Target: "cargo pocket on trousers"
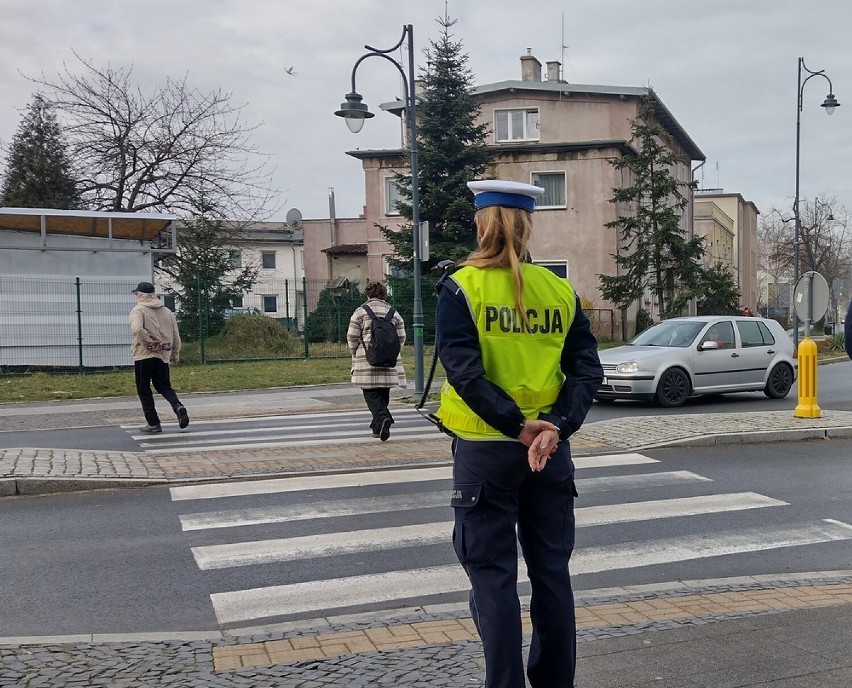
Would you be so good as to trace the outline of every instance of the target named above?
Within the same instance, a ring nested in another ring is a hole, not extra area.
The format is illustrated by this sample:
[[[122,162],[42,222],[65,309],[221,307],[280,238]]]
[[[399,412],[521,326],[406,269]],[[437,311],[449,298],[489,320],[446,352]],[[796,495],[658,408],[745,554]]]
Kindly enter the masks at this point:
[[[488,516],[479,506],[482,490],[482,483],[472,484],[454,484],[452,494],[451,505],[454,509],[455,517],[453,536],[453,543],[458,559],[462,565],[471,564],[480,564],[490,562],[494,557],[494,550],[491,529]]]

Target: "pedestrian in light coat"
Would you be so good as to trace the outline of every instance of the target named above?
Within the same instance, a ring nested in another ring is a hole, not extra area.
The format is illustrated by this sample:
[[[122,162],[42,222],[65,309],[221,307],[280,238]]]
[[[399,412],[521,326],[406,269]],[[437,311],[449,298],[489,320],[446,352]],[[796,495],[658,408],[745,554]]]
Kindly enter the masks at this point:
[[[133,336],[131,350],[134,366],[136,388],[147,424],[138,430],[143,433],[152,434],[163,432],[156,408],[151,386],[167,400],[177,417],[180,429],[186,428],[189,423],[188,413],[171,385],[169,365],[178,363],[181,346],[181,340],[174,314],[154,295],[155,289],[151,282],[141,282],[133,291],[137,302],[129,316],[130,329]]]
[[[385,441],[389,438],[390,427],[395,421],[389,409],[390,390],[393,387],[407,387],[407,381],[401,358],[398,357],[396,367],[374,367],[367,361],[365,347],[371,340],[371,320],[364,308],[359,306],[353,313],[350,319],[347,335],[347,345],[352,358],[351,377],[352,384],[361,389],[372,416],[370,426],[373,436]],[[366,303],[379,318],[384,317],[392,307],[386,300],[388,290],[383,283],[374,281],[367,284],[366,293],[368,299]],[[404,319],[397,311],[393,318],[401,347],[404,343],[406,338]]]

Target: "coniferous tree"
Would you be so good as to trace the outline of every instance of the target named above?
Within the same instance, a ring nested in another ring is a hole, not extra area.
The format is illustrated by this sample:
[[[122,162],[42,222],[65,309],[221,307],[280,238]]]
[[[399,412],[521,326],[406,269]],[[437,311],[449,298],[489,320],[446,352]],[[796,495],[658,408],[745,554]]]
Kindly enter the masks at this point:
[[[20,124],[6,156],[6,170],[0,195],[0,200],[5,207],[22,207],[72,209],[80,207],[80,199],[62,132],[52,105],[40,94],[36,94]]]
[[[690,299],[700,296],[704,287],[703,270],[700,261],[704,254],[703,238],[699,236],[687,239],[682,220],[688,200],[684,193],[693,183],[679,180],[673,174],[674,167],[685,162],[667,145],[668,135],[655,119],[649,95],[632,125],[632,139],[637,152],[613,161],[612,165],[630,181],[627,186],[614,188],[610,202],[634,209],[628,214],[620,215],[605,226],[618,230],[621,250],[612,256],[621,270],[619,275],[599,275],[602,295],[624,310],[642,296],[647,287],[656,295],[661,318],[679,315]]]
[[[175,282],[174,292],[179,298],[179,306],[176,314],[181,333],[189,340],[194,340],[202,334],[212,336],[222,331],[225,323],[225,311],[230,308],[234,299],[241,297],[252,288],[259,272],[258,265],[249,264],[234,268],[231,255],[232,241],[241,234],[222,221],[201,214],[180,228],[177,239],[178,253],[163,258],[157,267]]]
[[[462,260],[476,247],[473,197],[465,183],[481,175],[493,158],[493,153],[485,146],[489,126],[476,123],[481,109],[473,94],[473,76],[468,66],[468,58],[460,41],[456,41],[450,31],[455,22],[446,16],[437,20],[442,29],[439,38],[430,42],[426,67],[420,69],[421,92],[417,100],[418,168],[419,214],[421,221],[428,221],[430,228],[430,259],[422,264],[424,272],[443,259]],[[383,234],[395,249],[396,257],[390,261],[393,266],[404,269],[410,266],[412,255],[412,216],[410,178],[398,174],[397,185],[401,198],[397,209],[410,223],[398,230],[382,227]]]
[[[718,263],[704,273],[704,294],[697,304],[697,314],[702,315],[737,315],[741,313],[740,306],[740,295],[729,267],[721,263]]]

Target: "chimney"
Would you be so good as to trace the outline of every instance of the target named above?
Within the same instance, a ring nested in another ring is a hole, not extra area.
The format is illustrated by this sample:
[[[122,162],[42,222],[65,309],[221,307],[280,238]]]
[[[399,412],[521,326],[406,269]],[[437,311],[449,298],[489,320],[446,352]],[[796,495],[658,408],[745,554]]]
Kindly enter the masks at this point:
[[[547,67],[547,82],[560,82],[560,71],[561,63],[558,61],[549,61],[546,63]]]
[[[541,62],[531,54],[532,48],[527,48],[527,54],[521,57],[521,77],[522,81],[537,82],[541,81]]]

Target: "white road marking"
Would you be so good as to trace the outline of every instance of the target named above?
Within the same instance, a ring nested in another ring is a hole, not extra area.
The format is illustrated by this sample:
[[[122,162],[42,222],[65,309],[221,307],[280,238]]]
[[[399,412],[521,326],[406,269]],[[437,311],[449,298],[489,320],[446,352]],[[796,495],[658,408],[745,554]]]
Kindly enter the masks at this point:
[[[172,501],[206,499],[319,489],[437,480],[451,478],[453,469],[447,465],[433,468],[409,469],[328,475],[272,479],[252,481],[241,481],[193,486],[170,487]],[[575,466],[578,470],[594,468],[658,463],[656,460],[637,453],[586,456],[575,459]]]
[[[223,624],[375,603],[417,598],[422,596],[467,591],[469,582],[458,564],[402,571],[384,572],[365,575],[217,593],[210,595],[218,621]],[[692,559],[807,545],[852,538],[852,526],[832,519],[782,528],[756,528],[738,531],[645,541],[607,547],[581,549],[576,551],[571,566],[574,575],[684,561]],[[519,582],[527,582],[527,577],[519,571]]]
[[[182,531],[189,531],[310,520],[348,516],[440,507],[449,507],[449,494],[445,491],[338,500],[295,505],[250,508],[196,513],[180,516]]]
[[[402,548],[426,546],[443,542],[449,544],[453,526],[452,520],[420,524],[370,529],[217,545],[193,547],[192,552],[200,569],[209,570],[316,558],[326,556]],[[584,527],[644,520],[650,520],[785,505],[786,503],[753,493],[740,493],[675,499],[582,508],[575,511],[577,526]]]

